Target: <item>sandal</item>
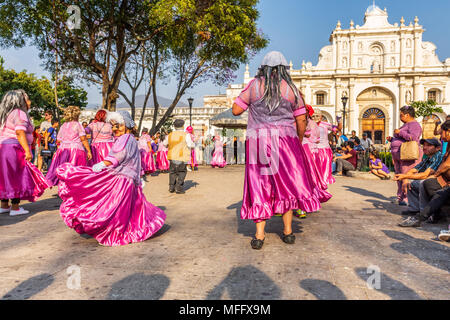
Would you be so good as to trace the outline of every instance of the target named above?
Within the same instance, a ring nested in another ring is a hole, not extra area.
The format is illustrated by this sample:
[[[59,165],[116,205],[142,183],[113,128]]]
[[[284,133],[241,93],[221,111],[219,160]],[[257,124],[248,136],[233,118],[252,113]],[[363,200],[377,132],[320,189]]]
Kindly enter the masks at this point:
[[[284,233],[282,239],[286,244],[293,244],[295,243],[295,239],[296,239],[294,234],[292,233],[288,235],[284,235]]]
[[[260,240],[255,238],[251,240],[251,247],[256,250],[260,250],[262,247],[264,243],[265,238],[262,240]]]

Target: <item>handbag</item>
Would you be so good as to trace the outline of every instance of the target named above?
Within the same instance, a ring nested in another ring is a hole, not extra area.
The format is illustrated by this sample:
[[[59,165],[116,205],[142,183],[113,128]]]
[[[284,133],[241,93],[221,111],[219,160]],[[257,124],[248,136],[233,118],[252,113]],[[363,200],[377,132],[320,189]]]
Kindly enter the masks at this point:
[[[400,150],[400,160],[404,161],[417,160],[419,159],[419,146],[417,142],[415,141],[409,141],[402,143]]]

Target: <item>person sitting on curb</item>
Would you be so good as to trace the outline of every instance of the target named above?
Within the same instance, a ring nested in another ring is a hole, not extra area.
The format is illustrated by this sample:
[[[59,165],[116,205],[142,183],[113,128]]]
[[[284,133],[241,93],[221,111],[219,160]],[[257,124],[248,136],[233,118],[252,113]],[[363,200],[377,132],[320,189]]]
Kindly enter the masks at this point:
[[[369,168],[371,169],[371,173],[380,178],[383,180],[390,180],[390,175],[389,177],[390,172],[386,165],[380,160],[376,151],[372,151],[370,154]]]
[[[351,141],[347,141],[344,145],[343,150],[344,151],[344,155],[335,157],[336,161],[337,168],[337,172],[336,176],[342,176],[347,173],[346,172],[350,171],[354,171],[356,170],[357,162],[357,152],[353,149],[355,144]]]
[[[444,205],[448,202],[449,198],[448,199],[450,184],[450,149],[448,149],[442,160],[442,162],[436,171],[436,172],[423,182],[423,186],[427,197],[431,199],[423,212],[419,212],[416,216],[409,217],[398,225],[402,227],[420,227],[422,222],[428,219],[428,222],[433,223],[437,222],[439,219],[439,212],[443,205]],[[446,121],[442,126],[442,139],[446,142],[450,142],[450,121]]]
[[[415,215],[421,211],[423,211],[428,201],[427,201],[423,185],[423,181],[432,175],[438,168],[442,161],[443,156],[440,151],[441,145],[440,141],[435,138],[430,139],[422,139],[420,142],[423,147],[423,151],[426,156],[418,165],[405,174],[397,174],[394,179],[396,181],[402,181],[402,186],[404,191],[407,195],[408,203],[408,209],[402,212],[402,215]]]

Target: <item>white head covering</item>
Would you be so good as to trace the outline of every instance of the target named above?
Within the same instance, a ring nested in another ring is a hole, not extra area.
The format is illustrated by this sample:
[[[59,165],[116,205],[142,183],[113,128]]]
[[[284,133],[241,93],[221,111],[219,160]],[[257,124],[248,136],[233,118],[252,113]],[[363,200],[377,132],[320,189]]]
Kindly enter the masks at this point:
[[[287,61],[281,52],[275,51],[274,51],[267,53],[263,60],[261,64],[261,67],[267,66],[271,67],[275,67],[281,65],[288,67],[290,66],[287,62]]]
[[[131,129],[135,127],[135,124],[130,115],[128,111],[123,110],[119,110],[121,111],[113,112],[109,112],[107,116],[107,122],[109,122],[112,120],[120,124],[124,124],[127,128]]]

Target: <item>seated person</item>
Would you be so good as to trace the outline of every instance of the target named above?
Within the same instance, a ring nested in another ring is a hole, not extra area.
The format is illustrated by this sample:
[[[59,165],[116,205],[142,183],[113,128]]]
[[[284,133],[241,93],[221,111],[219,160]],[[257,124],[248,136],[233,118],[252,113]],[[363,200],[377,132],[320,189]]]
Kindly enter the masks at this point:
[[[365,151],[365,148],[356,141],[354,143],[355,147],[353,148],[357,151]]]
[[[369,167],[371,171],[371,173],[375,175],[383,180],[387,180],[391,179],[389,174],[390,172],[386,165],[378,158],[378,155],[376,151],[372,151],[369,156],[370,160],[369,163]]]
[[[410,170],[405,174],[397,174],[394,179],[396,181],[402,181],[402,186],[404,191],[407,195],[409,208],[401,214],[406,215],[415,215],[424,209],[428,201],[424,192],[425,192],[422,184],[424,180],[431,176],[438,168],[442,161],[443,156],[441,152],[440,153],[441,144],[439,140],[435,138],[431,139],[422,139],[420,142],[423,147],[423,151],[426,156],[417,166]]]
[[[335,152],[333,156],[332,167],[332,173],[335,173],[336,171],[336,160],[335,158],[342,155],[343,152],[341,147],[337,147]]]
[[[357,152],[353,149],[355,144],[351,141],[347,141],[344,145],[343,149],[345,154],[340,156],[336,157],[335,156],[337,168],[337,172],[336,176],[342,176],[347,173],[346,172],[350,171],[354,171],[356,170],[357,162]]]
[[[399,225],[403,227],[419,227],[422,221],[428,220],[429,222],[433,223],[439,220],[439,210],[450,200],[448,199],[450,184],[450,149],[446,151],[441,164],[436,171],[435,173],[422,183],[427,197],[431,199],[426,207],[423,211],[414,216],[409,217]],[[442,126],[442,139],[446,142],[450,142],[450,121],[446,121]]]

